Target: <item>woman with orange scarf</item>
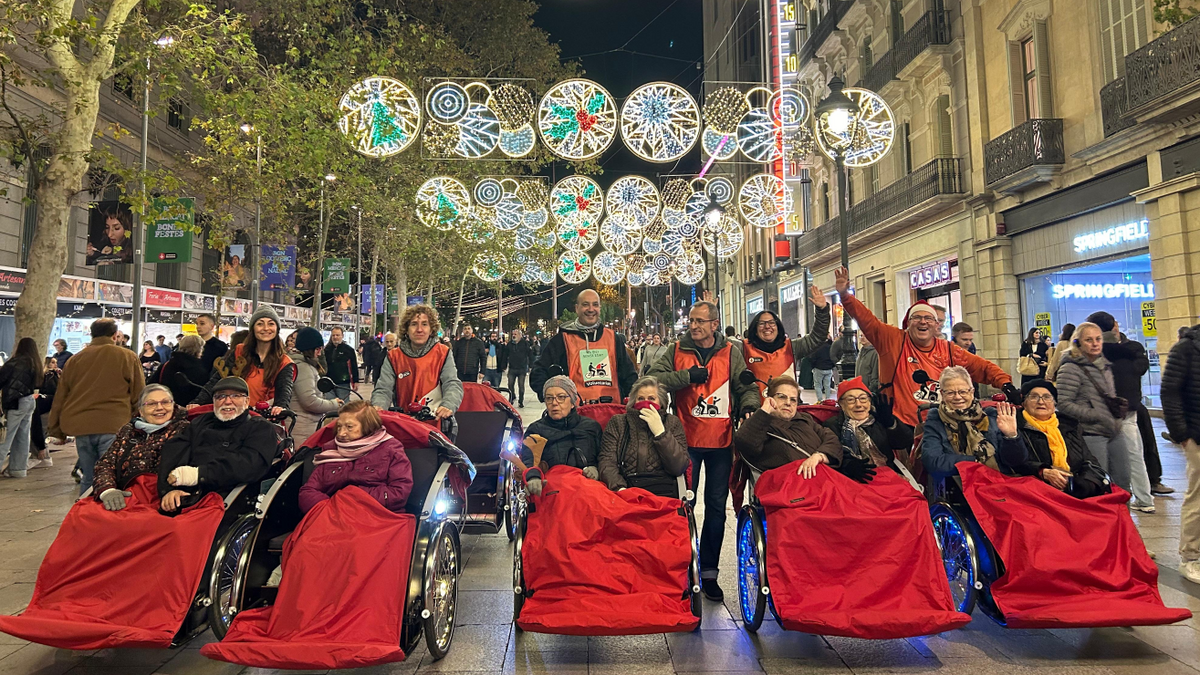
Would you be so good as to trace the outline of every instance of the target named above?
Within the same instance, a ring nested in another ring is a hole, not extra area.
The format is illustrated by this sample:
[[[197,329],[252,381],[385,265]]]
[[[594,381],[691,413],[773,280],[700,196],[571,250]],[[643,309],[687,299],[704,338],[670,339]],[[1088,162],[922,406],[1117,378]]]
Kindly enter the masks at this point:
[[[1074,419],[1057,413],[1055,404],[1057,393],[1056,386],[1043,378],[1026,382],[1021,388],[1024,409],[1017,417],[1018,432],[1022,435],[1029,450],[1027,466],[1016,468],[1019,473],[1036,476],[1051,486],[1081,499],[1111,492],[1109,481],[1090,452]]]

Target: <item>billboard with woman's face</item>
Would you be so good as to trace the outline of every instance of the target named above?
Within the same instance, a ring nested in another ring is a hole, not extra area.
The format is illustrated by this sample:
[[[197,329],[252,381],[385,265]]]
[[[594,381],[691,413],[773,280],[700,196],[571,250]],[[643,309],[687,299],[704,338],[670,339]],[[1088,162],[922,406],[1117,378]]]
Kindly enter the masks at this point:
[[[128,206],[116,200],[93,203],[89,213],[89,220],[85,264],[89,266],[120,264],[131,264],[133,260],[132,230],[133,226],[133,215]]]

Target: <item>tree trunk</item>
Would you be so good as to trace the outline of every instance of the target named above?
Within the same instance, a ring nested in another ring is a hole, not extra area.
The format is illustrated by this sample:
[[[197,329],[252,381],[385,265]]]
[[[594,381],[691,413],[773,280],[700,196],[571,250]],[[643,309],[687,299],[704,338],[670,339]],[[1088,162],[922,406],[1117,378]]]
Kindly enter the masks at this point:
[[[407,304],[407,296],[408,292],[406,267],[403,258],[400,258],[397,263],[396,286],[399,307],[394,322],[393,330],[398,336],[402,336],[400,324],[400,318]]]
[[[377,330],[376,323],[376,314],[377,310],[376,301],[377,294],[376,290],[378,262],[378,252],[376,249],[372,256],[371,281],[371,310],[370,314],[371,320],[371,334],[374,335]],[[385,289],[384,298],[384,303],[385,307],[384,312],[386,317],[387,294]]]
[[[458,334],[459,326],[461,319],[462,304],[465,290],[465,282],[470,271],[468,270],[464,275],[460,287],[460,293],[458,299],[456,313],[454,323],[451,334],[453,336]]]

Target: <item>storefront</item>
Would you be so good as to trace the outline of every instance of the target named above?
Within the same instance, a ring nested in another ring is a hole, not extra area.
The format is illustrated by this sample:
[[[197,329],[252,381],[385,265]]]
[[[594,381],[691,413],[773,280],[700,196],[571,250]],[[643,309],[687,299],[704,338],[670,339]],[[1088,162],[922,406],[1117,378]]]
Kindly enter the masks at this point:
[[[1126,202],[1013,236],[1014,269],[1021,286],[1022,338],[1032,327],[1040,327],[1056,343],[1064,323],[1080,324],[1093,312],[1104,311],[1114,316],[1121,330],[1129,339],[1143,344],[1150,356],[1150,370],[1143,378],[1143,394],[1149,407],[1159,407],[1160,378],[1153,284],[1148,246],[1149,228],[1142,206],[1133,202]]]
[[[806,334],[806,300],[807,296],[804,280],[802,276],[794,281],[779,285],[780,303],[780,319],[783,323],[786,334],[794,339],[801,337]]]
[[[923,301],[946,310],[946,315],[942,331],[944,335],[950,336],[952,326],[960,321],[963,314],[960,287],[958,263],[957,259],[944,259],[927,263],[906,272],[908,284],[912,293],[911,302]]]

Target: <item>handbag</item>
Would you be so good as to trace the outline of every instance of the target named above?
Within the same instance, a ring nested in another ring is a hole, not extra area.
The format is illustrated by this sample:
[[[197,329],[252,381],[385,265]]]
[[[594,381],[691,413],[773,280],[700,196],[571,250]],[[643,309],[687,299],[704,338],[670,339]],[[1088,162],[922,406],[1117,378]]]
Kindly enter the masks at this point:
[[[1030,354],[1019,358],[1017,371],[1020,375],[1027,376],[1037,376],[1040,372],[1040,367]]]
[[[1104,401],[1107,408],[1111,415],[1116,419],[1120,420],[1125,418],[1129,414],[1130,408],[1128,400],[1123,397],[1117,396],[1109,396],[1105,390],[1095,379],[1086,366],[1082,366],[1081,369],[1096,388]]]

